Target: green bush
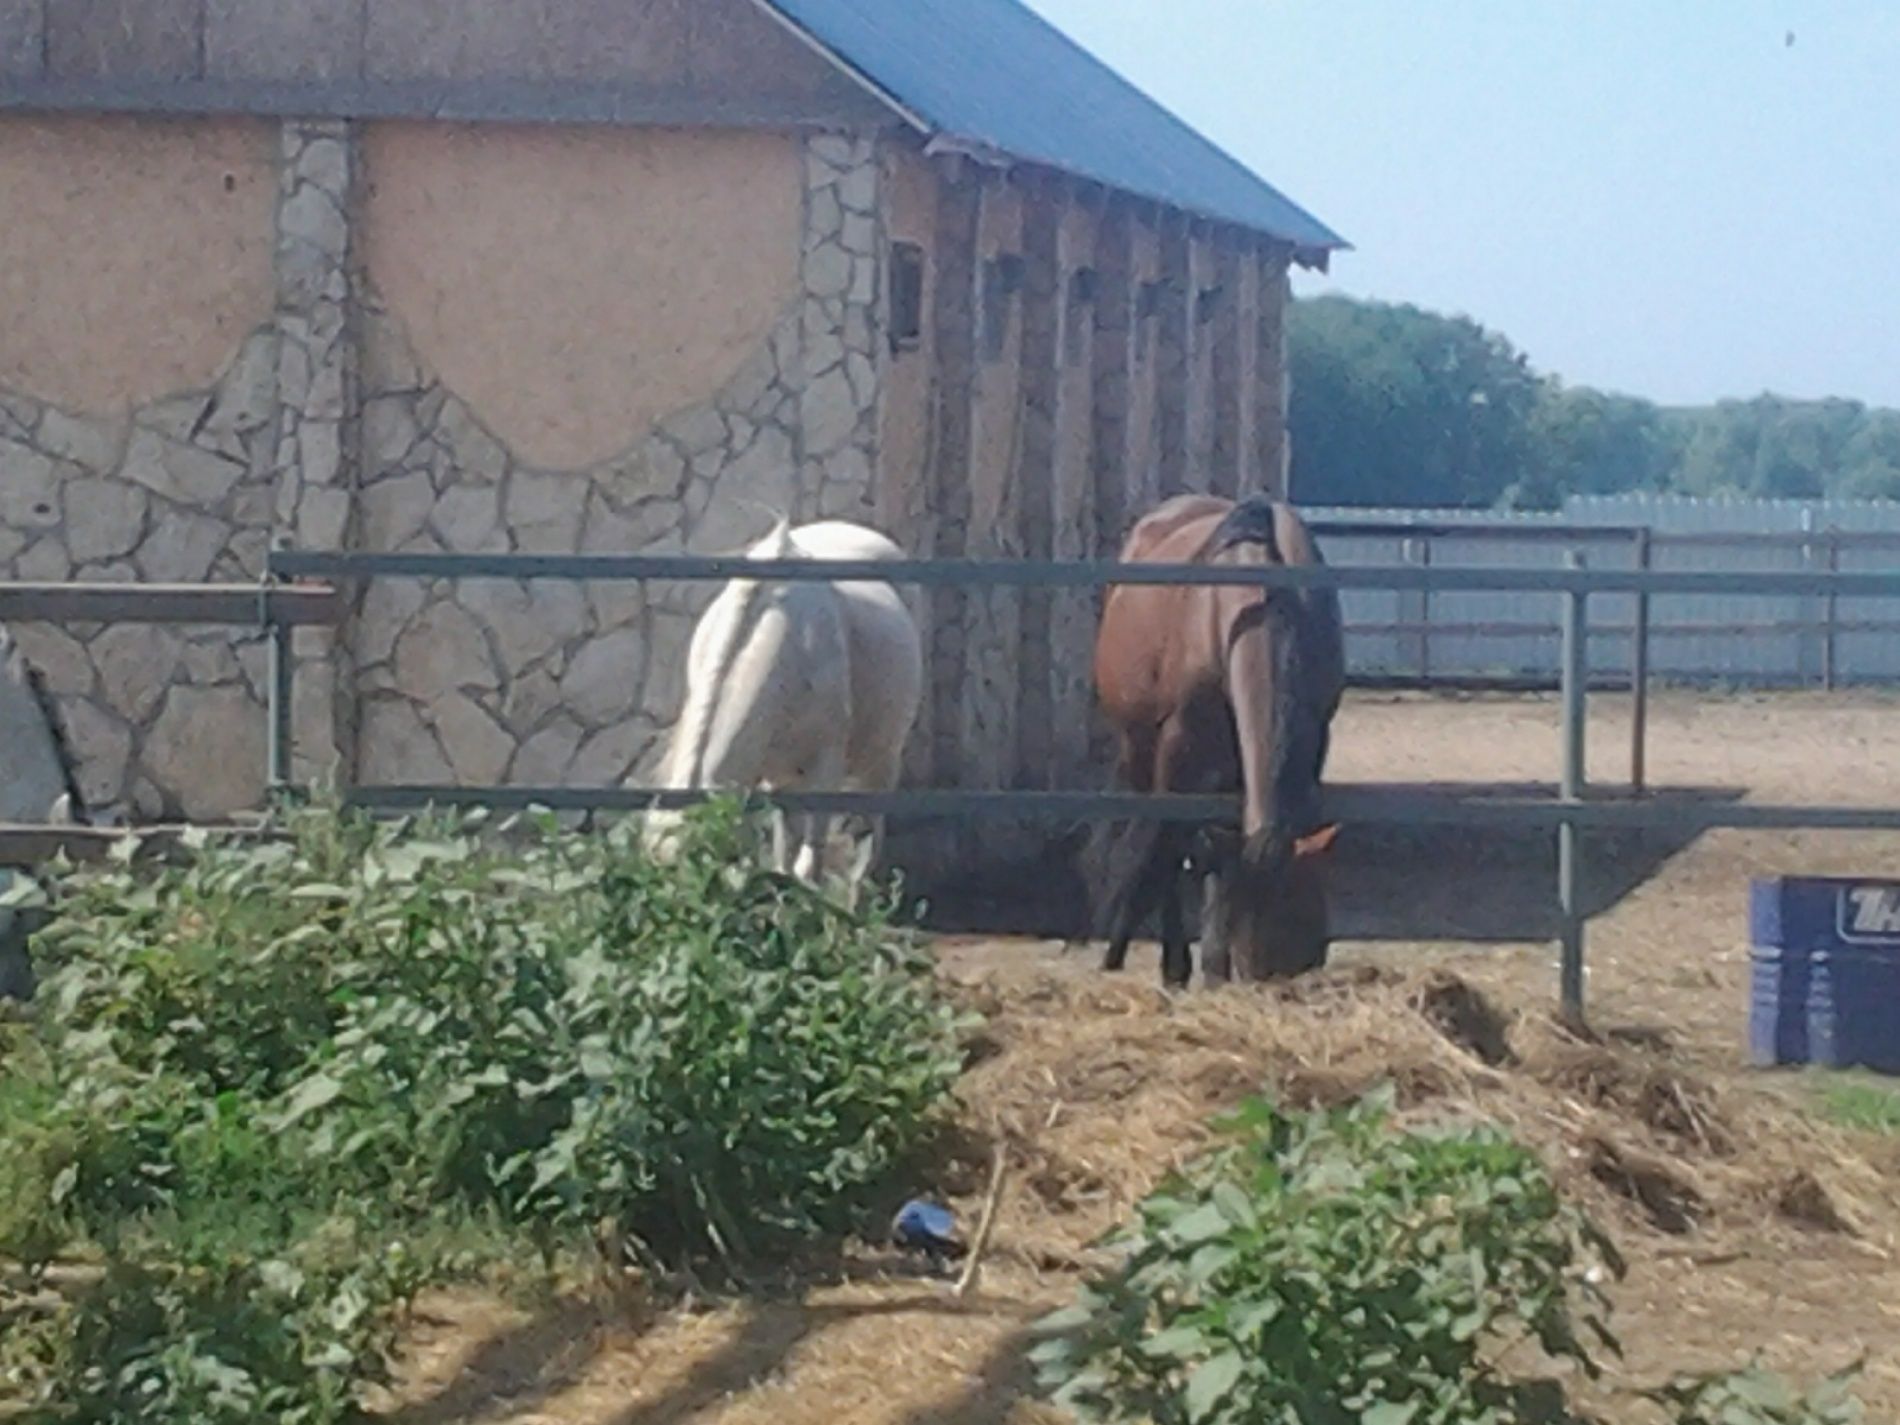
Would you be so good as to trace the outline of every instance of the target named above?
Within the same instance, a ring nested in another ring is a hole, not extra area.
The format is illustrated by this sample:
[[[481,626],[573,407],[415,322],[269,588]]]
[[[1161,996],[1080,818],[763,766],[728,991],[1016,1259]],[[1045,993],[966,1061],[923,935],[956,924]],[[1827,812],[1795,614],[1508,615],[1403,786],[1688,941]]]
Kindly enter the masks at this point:
[[[274,841],[199,841],[178,865],[113,864],[54,876],[57,915],[37,941],[42,996],[0,1055],[0,1253],[33,1268],[80,1253],[103,1264],[104,1279],[7,1334],[6,1365],[43,1422],[339,1421],[384,1358],[399,1309],[416,1289],[532,1243],[545,1254],[584,1243],[604,1223],[675,1259],[712,1251],[736,1260],[839,1225],[929,1130],[960,1066],[955,1016],[937,999],[926,962],[881,906],[860,917],[752,865],[737,812],[715,807],[691,819],[680,857],[663,867],[641,856],[634,824],[583,837],[537,821],[487,835],[441,823],[394,826],[314,810],[293,814]]]
[[[1084,1418],[1223,1425],[1416,1425],[1546,1418],[1548,1390],[1519,1386],[1494,1369],[1497,1350],[1525,1339],[1593,1374],[1597,1368],[1582,1333],[1614,1351],[1595,1269],[1622,1270],[1613,1248],[1560,1199],[1536,1156],[1490,1128],[1402,1134],[1389,1125],[1389,1093],[1343,1109],[1293,1118],[1255,1101],[1224,1125],[1227,1142],[1189,1174],[1144,1202],[1118,1268],[1087,1285],[1077,1306],[1043,1323],[1051,1337],[1036,1349],[1042,1383]]]
[[[1781,1378],[1756,1368],[1742,1372],[1686,1377],[1646,1394],[1648,1399],[1664,1408],[1676,1425],[1856,1425],[1865,1417],[1862,1406],[1850,1391],[1850,1381],[1859,1371],[1857,1366],[1825,1381],[1804,1395]]]
[[[367,1382],[385,1379],[402,1303],[444,1269],[390,1234],[369,1232],[344,1218],[299,1224],[291,1231],[243,1210],[210,1224],[206,1213],[156,1220],[134,1240],[121,1240],[98,1275],[49,1312],[11,1333],[1,1356],[34,1425],[124,1425],[128,1422],[331,1425],[358,1418],[360,1388]]]
[[[581,1229],[611,1219],[665,1256],[708,1249],[736,1257],[842,1224],[899,1159],[916,1146],[960,1069],[955,1018],[937,1001],[925,960],[888,926],[884,907],[861,919],[797,884],[747,868],[738,820],[728,815],[701,821],[693,854],[664,867],[638,856],[629,826],[595,840],[552,838],[502,870],[471,857],[465,843],[404,844],[399,867],[371,855],[382,876],[409,885],[415,904],[389,909],[371,956],[337,967],[346,991],[332,1048],[287,1095],[279,1123],[310,1134],[317,1156],[364,1181],[472,1197],[520,1219]]]

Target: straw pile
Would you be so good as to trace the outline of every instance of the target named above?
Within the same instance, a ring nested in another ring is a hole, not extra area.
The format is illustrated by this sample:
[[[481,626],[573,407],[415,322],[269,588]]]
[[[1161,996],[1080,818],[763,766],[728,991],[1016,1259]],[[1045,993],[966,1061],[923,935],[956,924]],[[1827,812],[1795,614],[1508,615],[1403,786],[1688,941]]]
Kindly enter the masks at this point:
[[[1675,1065],[1667,1043],[1582,1038],[1543,1013],[1506,1011],[1469,980],[1444,970],[1408,974],[1363,967],[1276,987],[1170,999],[1146,983],[1037,970],[992,972],[960,984],[957,991],[986,1016],[991,1053],[964,1083],[965,1120],[972,1132],[954,1187],[967,1192],[995,1137],[1008,1141],[1021,1184],[1005,1236],[1032,1261],[1054,1265],[1118,1221],[1157,1180],[1203,1145],[1208,1117],[1261,1090],[1294,1108],[1337,1103],[1390,1080],[1407,1116],[1494,1120],[1541,1151],[1568,1191],[1620,1231],[1671,1236],[1786,1226],[1858,1236],[1871,1233],[1896,1204],[1884,1175],[1849,1151],[1845,1141],[1765,1092],[1716,1087]]]

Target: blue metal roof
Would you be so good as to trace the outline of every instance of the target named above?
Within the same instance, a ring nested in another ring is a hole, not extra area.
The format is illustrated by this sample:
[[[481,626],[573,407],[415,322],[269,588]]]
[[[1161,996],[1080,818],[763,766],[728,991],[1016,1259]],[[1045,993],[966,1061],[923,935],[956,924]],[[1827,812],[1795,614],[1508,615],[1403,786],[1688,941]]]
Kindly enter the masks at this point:
[[[1339,236],[1017,0],[762,0],[766,5],[932,131],[1070,172],[1208,218],[1233,223],[1290,243],[1311,261],[1348,245]]]

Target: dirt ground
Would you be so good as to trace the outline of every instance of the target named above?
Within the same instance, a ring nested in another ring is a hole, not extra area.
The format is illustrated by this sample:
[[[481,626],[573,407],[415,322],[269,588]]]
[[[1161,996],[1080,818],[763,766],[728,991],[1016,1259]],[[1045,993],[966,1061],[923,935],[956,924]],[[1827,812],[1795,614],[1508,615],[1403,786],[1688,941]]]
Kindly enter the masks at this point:
[[[1698,838],[1593,837],[1589,856],[1591,1037],[1570,1036],[1553,1022],[1552,857],[1546,838],[1348,829],[1334,888],[1342,939],[1333,969],[1289,988],[1163,996],[1151,954],[1113,980],[1095,973],[1092,948],[1031,941],[952,939],[939,944],[944,976],[988,1017],[980,1059],[962,1089],[963,1151],[928,1188],[974,1219],[993,1145],[1007,1144],[1013,1167],[981,1289],[963,1302],[867,1245],[758,1303],[708,1303],[655,1315],[576,1304],[536,1313],[467,1294],[429,1301],[388,1417],[404,1425],[798,1425],[976,1425],[1057,1420],[1026,1392],[1024,1326],[1071,1295],[1094,1239],[1198,1144],[1205,1116],[1266,1083],[1291,1103],[1331,1102],[1385,1078],[1397,1081],[1407,1113],[1495,1117],[1538,1146],[1571,1192],[1611,1230],[1633,1266],[1616,1295],[1627,1359],[1590,1403],[1614,1421],[1645,1418],[1621,1391],[1679,1370],[1740,1365],[1758,1350],[1774,1368],[1814,1376],[1867,1357],[1861,1392],[1875,1420],[1900,1419],[1900,1139],[1851,1134],[1819,1119],[1814,1076],[1745,1068],[1748,878],[1776,873],[1900,875],[1900,835],[1717,833]],[[1652,785],[1735,799],[1900,804],[1900,701],[1862,697],[1666,695],[1652,709]],[[1350,699],[1335,737],[1338,782],[1549,783],[1557,761],[1557,710],[1548,698],[1365,696]],[[1592,707],[1591,776],[1612,785],[1627,774],[1628,702],[1604,697]]]

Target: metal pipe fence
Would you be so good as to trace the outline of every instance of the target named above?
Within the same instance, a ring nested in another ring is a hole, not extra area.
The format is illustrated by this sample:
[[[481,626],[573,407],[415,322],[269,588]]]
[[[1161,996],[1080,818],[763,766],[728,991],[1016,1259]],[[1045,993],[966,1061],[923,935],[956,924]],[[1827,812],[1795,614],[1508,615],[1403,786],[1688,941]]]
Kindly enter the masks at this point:
[[[1649,514],[1666,518],[1660,527],[1643,518],[1641,505],[1603,525],[1530,515],[1309,511],[1309,524],[1337,563],[1499,563],[1551,567],[1564,549],[1584,550],[1630,567],[1772,566],[1814,570],[1879,569],[1883,553],[1900,565],[1900,529],[1818,526],[1815,515],[1852,521],[1871,517],[1859,508],[1804,510],[1801,528],[1733,528],[1727,521],[1777,517],[1773,508],[1756,503],[1687,505],[1714,527],[1681,527],[1679,507],[1665,502]],[[1784,598],[1761,619],[1741,616],[1712,590],[1692,599],[1664,596],[1660,619],[1653,617],[1645,594],[1617,601],[1628,617],[1600,626],[1624,650],[1632,688],[1646,687],[1650,666],[1669,683],[1822,688],[1900,683],[1900,601],[1844,609],[1837,594]],[[1557,619],[1525,620],[1511,598],[1458,589],[1443,599],[1417,592],[1387,599],[1365,589],[1346,601],[1349,665],[1354,686],[1431,688],[1448,674],[1467,686],[1512,689],[1556,683],[1561,631]],[[1593,673],[1601,678],[1618,655],[1602,640],[1593,645]]]
[[[1607,594],[1635,594],[1639,608],[1659,594],[1806,595],[1828,598],[1900,597],[1900,572],[1776,571],[1691,571],[1587,568],[1579,551],[1559,570],[1444,565],[1263,567],[941,559],[902,561],[753,560],[740,556],[546,555],[277,552],[270,554],[269,577],[347,582],[374,578],[724,581],[740,577],[765,582],[873,581],[922,587],[1050,588],[1137,585],[1506,591],[1560,598],[1562,728],[1559,790],[1556,798],[1462,798],[1340,787],[1329,793],[1330,814],[1343,820],[1414,826],[1505,826],[1557,831],[1562,1010],[1580,1020],[1584,1012],[1586,911],[1580,894],[1587,830],[1736,828],[1900,830],[1900,807],[1711,805],[1661,798],[1616,803],[1591,798],[1585,779],[1590,598]],[[851,815],[1010,819],[1222,821],[1238,817],[1238,799],[1086,792],[918,790],[882,794],[824,793],[752,795],[752,804]],[[348,799],[357,806],[387,810],[462,807],[630,812],[693,805],[717,794],[650,788],[557,788],[398,786],[353,787]],[[272,748],[289,747],[289,688],[272,681]],[[1632,754],[1637,785],[1642,786],[1643,732],[1640,719]],[[1632,673],[1639,693],[1647,683],[1645,651]]]

